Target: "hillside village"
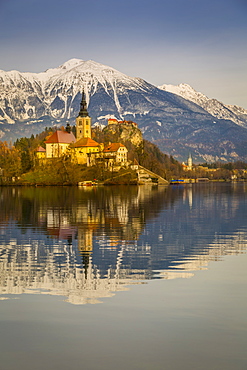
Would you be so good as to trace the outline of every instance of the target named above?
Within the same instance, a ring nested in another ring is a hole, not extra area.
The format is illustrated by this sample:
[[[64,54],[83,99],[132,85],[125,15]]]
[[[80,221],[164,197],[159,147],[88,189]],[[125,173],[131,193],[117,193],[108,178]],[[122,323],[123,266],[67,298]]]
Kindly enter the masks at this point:
[[[57,130],[44,141],[45,147],[39,146],[36,150],[36,156],[40,165],[45,165],[48,161],[65,157],[69,157],[72,163],[89,167],[100,165],[103,168],[112,172],[118,172],[122,169],[128,169],[137,173],[137,183],[144,183],[169,184],[166,180],[157,174],[141,166],[135,161],[131,161],[128,157],[128,149],[122,142],[110,142],[100,143],[92,139],[92,125],[91,118],[88,113],[86,99],[83,91],[80,106],[80,110],[75,123],[75,136],[69,123],[64,130]],[[121,121],[111,118],[108,121],[108,126],[113,135],[121,126],[121,133],[125,129],[128,134],[123,138],[127,139],[127,135],[134,146],[140,146],[143,140],[142,135],[136,123],[131,121]],[[134,129],[135,135],[130,135],[133,133],[131,129]]]
[[[87,166],[92,166],[100,162],[104,161],[106,167],[125,167],[129,165],[127,154],[128,152],[126,146],[121,143],[99,143],[92,139],[91,119],[87,110],[87,106],[84,93],[82,95],[81,108],[76,119],[76,136],[72,133],[72,129],[68,123],[65,130],[56,130],[45,142],[45,149],[41,146],[38,147],[36,152],[37,158],[41,161],[45,161],[49,159],[60,158],[67,155],[70,155],[72,162],[79,164],[87,164]],[[109,119],[108,125],[123,123],[124,124],[138,126],[133,122],[119,122],[114,119]]]

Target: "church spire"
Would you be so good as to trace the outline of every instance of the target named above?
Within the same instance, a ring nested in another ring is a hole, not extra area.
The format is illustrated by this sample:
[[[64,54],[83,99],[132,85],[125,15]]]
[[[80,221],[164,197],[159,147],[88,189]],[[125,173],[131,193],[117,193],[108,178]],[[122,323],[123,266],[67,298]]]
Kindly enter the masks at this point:
[[[84,91],[83,89],[82,95],[82,99],[80,105],[80,110],[78,115],[76,119],[76,136],[77,140],[81,139],[82,138],[87,138],[85,137],[91,138],[91,119],[89,115],[87,109],[87,105]]]
[[[83,89],[82,95],[82,99],[80,105],[80,111],[78,115],[78,117],[89,117],[87,109],[87,105],[84,91]]]

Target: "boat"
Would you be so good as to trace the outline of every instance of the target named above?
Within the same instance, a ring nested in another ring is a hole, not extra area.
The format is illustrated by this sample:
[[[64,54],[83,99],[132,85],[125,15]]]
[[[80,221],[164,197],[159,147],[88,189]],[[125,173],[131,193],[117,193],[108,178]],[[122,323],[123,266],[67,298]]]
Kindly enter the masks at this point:
[[[171,180],[170,183],[171,184],[184,184],[185,182],[185,180],[183,179],[173,179],[175,180]]]
[[[83,182],[79,182],[78,185],[79,186],[93,186],[97,185],[97,183],[93,181],[81,181]]]

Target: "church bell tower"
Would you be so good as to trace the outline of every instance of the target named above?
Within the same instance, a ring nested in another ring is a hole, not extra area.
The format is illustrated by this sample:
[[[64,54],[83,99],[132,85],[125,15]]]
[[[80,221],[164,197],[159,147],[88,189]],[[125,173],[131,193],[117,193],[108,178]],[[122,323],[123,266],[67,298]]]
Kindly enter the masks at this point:
[[[76,137],[77,141],[82,138],[87,138],[85,137],[91,138],[91,119],[88,114],[86,101],[84,91],[83,91],[82,95],[82,99],[80,105],[80,111],[76,119]]]
[[[192,158],[191,154],[189,154],[188,161],[187,160],[188,170],[192,170],[193,165]]]

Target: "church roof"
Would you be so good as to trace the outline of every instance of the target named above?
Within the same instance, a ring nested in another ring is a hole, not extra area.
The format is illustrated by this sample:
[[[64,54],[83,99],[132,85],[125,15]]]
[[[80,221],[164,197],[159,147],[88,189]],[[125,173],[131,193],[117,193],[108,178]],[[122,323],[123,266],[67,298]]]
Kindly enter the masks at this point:
[[[75,144],[75,147],[98,147],[99,145],[99,143],[98,143],[92,139],[87,137],[86,138],[82,138],[78,140]]]
[[[108,145],[104,148],[104,152],[115,152],[121,147],[126,147],[123,144],[119,143],[112,143]]]
[[[74,137],[73,133],[69,133],[65,131],[58,130],[52,134],[48,139],[49,140],[45,141],[46,144],[51,143],[63,143],[68,144],[72,143],[76,141],[75,136]]]
[[[43,147],[39,146],[36,150],[36,152],[46,152],[46,151]]]
[[[78,116],[79,117],[88,117],[87,105],[84,90],[82,93],[82,99],[80,105],[80,110]]]

